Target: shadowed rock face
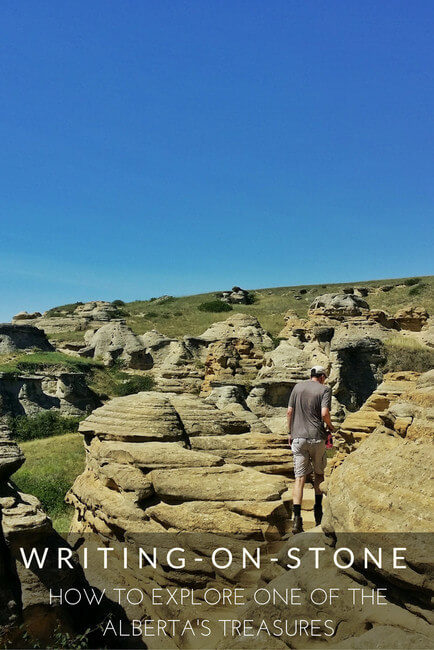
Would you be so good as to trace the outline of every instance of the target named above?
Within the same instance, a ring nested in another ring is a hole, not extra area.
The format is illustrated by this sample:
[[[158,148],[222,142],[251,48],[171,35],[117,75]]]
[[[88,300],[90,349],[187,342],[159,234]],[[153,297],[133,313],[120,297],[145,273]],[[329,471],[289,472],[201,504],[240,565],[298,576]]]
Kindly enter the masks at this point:
[[[31,325],[17,325],[8,323],[4,323],[0,325],[0,354],[5,354],[12,353],[23,350],[28,350],[35,348],[44,351],[51,351],[55,349],[49,342],[43,330]]]
[[[87,627],[97,623],[111,610],[107,600],[103,598],[101,606],[91,610],[84,606],[69,607],[50,604],[50,588],[56,594],[60,584],[63,588],[90,589],[75,555],[72,560],[73,569],[57,568],[57,552],[60,547],[68,546],[66,542],[53,528],[38,499],[33,496],[20,492],[9,477],[24,463],[24,455],[11,438],[8,428],[0,425],[0,644],[5,647],[24,647],[31,643],[39,643],[33,647],[42,647],[53,643],[52,636],[55,630],[73,635],[83,633]],[[23,563],[21,551],[28,557],[34,548],[42,556],[46,547],[48,560],[41,569],[34,563],[27,569]],[[24,633],[30,633],[30,641],[23,638]]]
[[[0,417],[6,415],[35,415],[40,412],[54,408],[64,415],[73,416],[80,416],[89,412],[101,404],[99,397],[86,385],[86,376],[82,373],[71,373],[59,371],[37,375],[24,375],[12,376],[5,373],[0,378]]]
[[[383,420],[394,403],[398,401],[413,385],[419,377],[419,373],[408,371],[389,373],[384,376],[383,381],[367,400],[360,410],[348,414],[334,438],[335,454],[326,467],[329,474],[335,467],[341,464],[348,454],[354,451],[379,425],[383,424]]]

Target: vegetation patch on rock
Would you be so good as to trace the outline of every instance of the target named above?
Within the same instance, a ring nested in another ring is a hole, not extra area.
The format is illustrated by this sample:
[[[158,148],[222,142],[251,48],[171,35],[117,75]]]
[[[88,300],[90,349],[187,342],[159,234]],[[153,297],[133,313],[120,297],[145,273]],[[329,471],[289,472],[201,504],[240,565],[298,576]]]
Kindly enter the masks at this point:
[[[422,373],[431,370],[434,366],[434,350],[422,345],[413,339],[398,335],[396,335],[385,341],[385,346],[386,362],[384,370],[387,372],[406,371],[413,371]]]
[[[46,370],[63,369],[70,372],[88,372],[94,367],[98,367],[102,365],[98,360],[87,360],[80,358],[71,356],[57,351],[51,352],[40,352],[42,351],[27,354],[23,354],[8,360],[4,359],[0,366],[0,372],[12,374],[13,375],[25,373],[36,373]]]

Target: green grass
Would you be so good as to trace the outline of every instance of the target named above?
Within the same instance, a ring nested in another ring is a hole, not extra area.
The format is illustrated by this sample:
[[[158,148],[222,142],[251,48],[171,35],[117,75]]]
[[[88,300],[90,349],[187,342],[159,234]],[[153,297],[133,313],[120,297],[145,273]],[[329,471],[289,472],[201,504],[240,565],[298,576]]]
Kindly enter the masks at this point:
[[[22,415],[14,417],[10,417],[8,423],[12,433],[13,437],[16,441],[25,441],[53,436],[63,435],[69,433],[76,432],[81,418],[77,417],[62,416],[59,412],[50,410],[51,411],[44,411],[33,416],[28,416]]]
[[[102,366],[101,362],[68,355],[56,351],[51,352],[36,352],[19,355],[12,359],[0,363],[0,372],[3,372],[12,374],[35,373],[39,371],[47,370],[62,369],[69,372],[86,372],[91,370],[92,368]]]
[[[402,371],[408,371],[425,372],[434,368],[434,350],[422,345],[413,339],[407,338],[398,334],[385,341],[386,363],[384,370],[387,372]]]
[[[26,463],[13,475],[13,480],[22,492],[35,495],[41,502],[45,510],[52,519],[57,532],[64,533],[68,531],[73,512],[73,508],[64,502],[65,495],[72,485],[75,479],[84,470],[84,459],[85,455],[82,436],[76,432],[59,436],[19,443],[26,457]]]
[[[77,342],[83,342],[84,344],[84,339],[85,331],[63,331],[47,334],[48,339],[56,343],[61,343],[66,341]]]
[[[393,285],[392,291],[371,293],[365,298],[371,308],[384,310],[392,314],[401,308],[408,305],[425,307],[429,313],[434,313],[434,276],[421,277],[419,282],[408,285],[407,278],[333,284],[322,284],[256,289],[251,291],[256,295],[252,305],[233,305],[233,313],[246,313],[257,317],[262,326],[274,336],[278,335],[284,325],[283,316],[288,309],[294,310],[298,316],[305,317],[310,304],[317,295],[342,291],[343,287],[355,287],[360,286],[377,288],[384,285]],[[136,301],[126,304],[126,308],[130,315],[127,319],[127,323],[138,335],[155,328],[167,336],[200,335],[214,322],[227,319],[231,314],[201,311],[197,308],[204,302],[215,301],[218,290],[211,293],[172,298],[161,303],[155,300],[147,301]],[[308,290],[299,300],[295,299],[301,289]],[[411,293],[417,287],[419,294]]]
[[[45,313],[46,317],[60,317],[68,314],[72,314],[79,305],[83,305],[83,302],[74,302],[76,303],[71,303],[59,306],[50,309]]]

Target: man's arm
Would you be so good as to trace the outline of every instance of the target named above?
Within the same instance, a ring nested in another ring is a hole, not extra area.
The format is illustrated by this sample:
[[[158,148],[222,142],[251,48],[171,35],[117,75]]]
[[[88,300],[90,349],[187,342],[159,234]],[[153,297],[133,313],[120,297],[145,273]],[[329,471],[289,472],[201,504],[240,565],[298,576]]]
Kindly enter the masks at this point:
[[[327,407],[322,407],[321,412],[322,419],[325,423],[327,427],[331,432],[332,432],[336,431],[331,421],[329,408]]]
[[[288,432],[290,435],[291,431],[291,424],[293,412],[293,407],[290,407],[289,405],[287,412],[287,420]]]
[[[321,411],[322,420],[323,420],[330,432],[334,432],[335,430],[331,421],[330,414],[331,402],[332,396],[330,387],[326,387],[326,389],[323,394],[321,406],[322,406]]]

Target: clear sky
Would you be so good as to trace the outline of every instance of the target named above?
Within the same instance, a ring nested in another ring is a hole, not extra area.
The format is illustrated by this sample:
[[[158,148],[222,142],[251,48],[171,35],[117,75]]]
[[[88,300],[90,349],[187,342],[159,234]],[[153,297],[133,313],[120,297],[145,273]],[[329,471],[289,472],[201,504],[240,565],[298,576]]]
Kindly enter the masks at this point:
[[[0,185],[0,320],[7,320],[20,309],[41,310],[63,303],[93,299],[144,299],[165,293],[179,295],[228,288],[235,284],[248,288],[432,274],[434,182],[433,159],[434,59],[432,37],[434,10],[433,1],[367,0],[259,0],[2,0],[0,7]]]

